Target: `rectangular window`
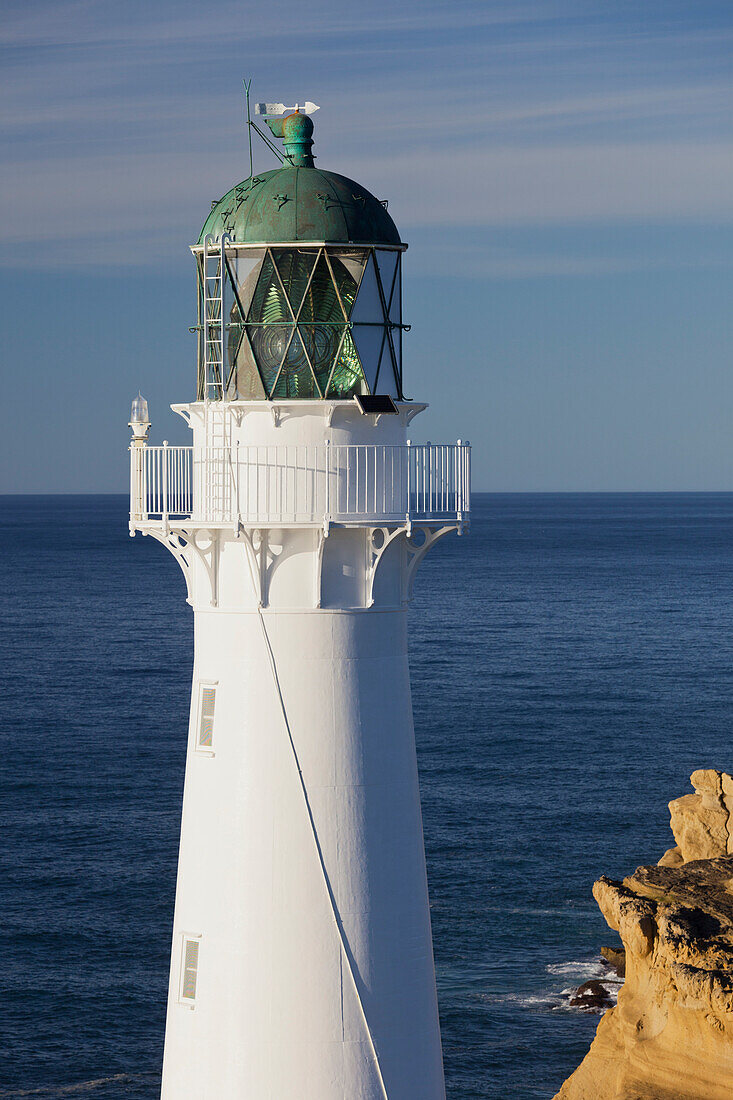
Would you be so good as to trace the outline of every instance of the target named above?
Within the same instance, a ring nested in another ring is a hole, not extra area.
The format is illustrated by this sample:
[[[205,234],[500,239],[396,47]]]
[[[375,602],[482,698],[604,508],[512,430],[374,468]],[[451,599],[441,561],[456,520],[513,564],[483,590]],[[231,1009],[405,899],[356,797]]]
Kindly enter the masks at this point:
[[[214,716],[216,697],[216,685],[200,685],[198,716],[197,743],[197,748],[201,750],[211,750],[213,746]]]
[[[197,976],[200,944],[198,939],[194,939],[184,935],[183,942],[181,977],[181,986],[180,999],[188,1003],[194,1003],[196,996]]]

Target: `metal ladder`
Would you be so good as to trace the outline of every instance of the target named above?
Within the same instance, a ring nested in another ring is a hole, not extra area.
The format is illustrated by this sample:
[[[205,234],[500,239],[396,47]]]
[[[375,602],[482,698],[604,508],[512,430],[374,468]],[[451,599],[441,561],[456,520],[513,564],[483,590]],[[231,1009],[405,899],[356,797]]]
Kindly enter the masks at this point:
[[[206,401],[204,412],[205,434],[205,451],[204,478],[206,502],[210,513],[216,522],[225,523],[235,518],[233,513],[236,495],[236,476],[232,451],[231,426],[231,417],[227,402]]]
[[[223,233],[218,246],[210,233],[204,238],[203,270],[204,337],[203,341],[204,363],[204,397],[208,400],[221,400],[224,396],[224,388],[226,357],[225,289],[226,283],[225,248],[232,238]]]

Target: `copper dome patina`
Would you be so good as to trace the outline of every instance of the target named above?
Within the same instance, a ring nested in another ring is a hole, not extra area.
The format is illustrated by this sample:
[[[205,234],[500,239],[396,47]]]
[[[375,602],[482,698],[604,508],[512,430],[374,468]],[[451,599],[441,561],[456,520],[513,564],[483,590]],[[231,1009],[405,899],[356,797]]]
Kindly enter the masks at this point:
[[[213,207],[201,231],[199,245],[209,233],[215,238],[226,232],[234,243],[248,244],[317,242],[347,244],[401,245],[400,235],[394,222],[383,204],[361,185],[343,175],[309,166],[288,166],[255,175],[232,188]]]
[[[406,247],[385,205],[349,177],[316,168],[311,150],[313,125],[309,116],[295,114],[265,120],[275,136],[283,141],[286,160],[280,168],[251,176],[214,203],[194,249],[199,267],[199,396],[244,400],[277,399],[349,399],[355,395],[382,394],[402,399],[401,253]]]

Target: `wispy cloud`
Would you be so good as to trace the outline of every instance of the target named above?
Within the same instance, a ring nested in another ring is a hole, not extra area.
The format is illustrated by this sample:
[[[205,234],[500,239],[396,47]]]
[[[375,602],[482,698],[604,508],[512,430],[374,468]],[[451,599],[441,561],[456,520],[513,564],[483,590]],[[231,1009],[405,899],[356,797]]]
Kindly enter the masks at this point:
[[[679,0],[649,0],[641,14],[615,20],[606,4],[575,0],[541,3],[461,2],[459,17],[455,4],[435,1],[342,6],[323,0],[310,4],[306,18],[292,0],[265,5],[169,3],[111,5],[101,0],[75,0],[63,3],[9,4],[0,38],[7,90],[0,117],[3,146],[0,193],[10,215],[0,227],[0,262],[17,263],[19,247],[30,264],[51,265],[113,254],[147,265],[164,262],[194,236],[210,201],[247,173],[240,84],[242,70],[258,69],[257,96],[315,98],[327,108],[318,116],[318,162],[354,176],[387,198],[401,226],[449,227],[660,220],[731,221],[733,151],[727,47],[731,27],[717,23],[714,5],[701,4],[693,21]]]
[[[169,48],[184,43],[246,42],[261,39],[299,40],[305,50],[312,40],[332,35],[342,36],[367,30],[372,34],[397,34],[434,33],[460,26],[467,29],[518,26],[539,21],[546,24],[566,17],[561,5],[520,0],[501,4],[488,0],[469,0],[462,4],[459,18],[453,0],[435,0],[397,5],[376,0],[367,9],[360,5],[335,5],[328,0],[311,0],[301,19],[293,19],[298,9],[288,0],[273,0],[267,5],[246,5],[228,0],[206,6],[199,4],[151,6],[131,3],[115,7],[102,0],[75,0],[65,3],[8,4],[0,38],[0,46],[26,47],[31,46],[73,47],[136,44]]]

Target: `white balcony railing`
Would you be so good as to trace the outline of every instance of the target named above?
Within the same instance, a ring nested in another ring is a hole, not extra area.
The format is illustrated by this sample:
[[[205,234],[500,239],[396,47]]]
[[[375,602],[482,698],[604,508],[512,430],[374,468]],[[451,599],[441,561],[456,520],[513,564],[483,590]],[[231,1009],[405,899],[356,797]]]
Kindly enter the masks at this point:
[[[470,505],[470,446],[460,441],[453,445],[286,445],[215,447],[144,446],[131,448],[131,526],[203,526],[256,525],[311,526],[339,524],[426,522],[466,522]]]

